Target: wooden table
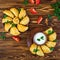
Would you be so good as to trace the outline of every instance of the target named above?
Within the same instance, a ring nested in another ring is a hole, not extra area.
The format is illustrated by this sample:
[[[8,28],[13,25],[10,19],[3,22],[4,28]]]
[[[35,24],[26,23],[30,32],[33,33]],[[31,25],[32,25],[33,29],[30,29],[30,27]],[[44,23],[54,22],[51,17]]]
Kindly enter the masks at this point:
[[[25,0],[0,0],[0,32],[2,32],[4,31],[3,26],[3,24],[1,22],[3,15],[2,11],[6,9],[8,9],[12,7],[20,8],[18,7],[22,8],[21,7],[26,9],[27,13],[30,18],[29,29],[28,31],[20,35],[22,40],[18,43],[11,38],[11,36],[9,36],[9,33],[6,33],[7,37],[6,40],[1,40],[0,38],[0,60],[60,60],[60,21],[59,21],[55,19],[50,20],[49,25],[47,26],[44,21],[45,21],[45,17],[41,24],[37,25],[39,24],[34,24],[30,22],[35,20],[41,15],[44,17],[48,14],[52,12],[46,13],[40,11],[38,6],[34,4],[35,5],[29,4],[25,6],[25,5],[21,3]],[[42,57],[32,55],[29,51],[29,49],[27,45],[27,42],[26,42],[28,35],[29,37],[29,33],[33,28],[40,27],[40,28],[43,27],[41,28],[46,27],[44,28],[49,27],[52,26],[55,31],[56,31],[58,36],[57,37],[57,45],[52,53],[47,55],[48,56]],[[36,9],[39,13],[36,15],[32,15],[29,11],[29,10],[31,7],[35,7]],[[50,1],[46,0],[41,0],[42,2],[42,6],[46,6],[52,3],[54,2],[52,2],[49,0]],[[0,34],[1,36],[1,33]]]

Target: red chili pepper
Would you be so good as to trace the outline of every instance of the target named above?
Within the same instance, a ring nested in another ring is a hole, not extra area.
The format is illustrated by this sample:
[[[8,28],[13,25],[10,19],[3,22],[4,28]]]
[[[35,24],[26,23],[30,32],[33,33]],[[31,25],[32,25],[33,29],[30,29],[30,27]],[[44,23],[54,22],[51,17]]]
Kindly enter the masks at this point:
[[[40,16],[37,21],[38,24],[40,24],[43,19],[43,18],[44,17]]]
[[[37,14],[38,12],[33,8],[31,8],[30,11],[32,14]]]
[[[40,4],[42,2],[40,0],[36,0],[36,5]]]
[[[31,4],[34,4],[35,3],[37,5],[40,4],[41,1],[40,0],[29,0],[29,1]],[[35,2],[36,2],[36,3]]]
[[[20,41],[20,37],[18,36],[12,36],[13,39],[17,42],[19,42]]]
[[[34,0],[30,0],[28,1],[32,4],[34,4]]]

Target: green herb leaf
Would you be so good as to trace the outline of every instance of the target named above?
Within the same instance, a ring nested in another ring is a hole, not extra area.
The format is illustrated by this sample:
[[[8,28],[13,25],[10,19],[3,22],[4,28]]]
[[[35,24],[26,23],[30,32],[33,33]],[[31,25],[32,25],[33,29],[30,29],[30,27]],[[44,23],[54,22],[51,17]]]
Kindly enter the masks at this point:
[[[51,4],[52,8],[54,8],[54,10],[53,13],[54,11],[53,16],[59,17],[58,18],[59,21],[60,19],[60,2],[55,2],[57,3]]]
[[[35,52],[35,53],[40,50],[37,49],[37,48],[32,51]]]
[[[52,17],[52,15],[48,14],[48,19],[51,19]]]
[[[12,27],[16,27],[16,24],[12,24]]]
[[[5,24],[9,23],[12,24],[12,21],[8,21],[8,19],[6,23],[5,21]]]
[[[57,40],[52,41],[55,42],[57,42]]]
[[[58,16],[58,20],[60,20],[60,16]]]
[[[56,3],[50,5],[55,9],[56,8],[59,8],[60,6],[60,2],[56,2]]]
[[[42,36],[41,39],[44,40],[44,36]]]
[[[50,47],[50,50],[53,51],[55,49],[52,47]]]
[[[4,39],[2,40],[6,39],[5,32],[1,32],[1,33],[0,39]]]
[[[18,8],[19,14],[21,10],[21,9],[22,8]]]
[[[40,39],[38,39],[36,40],[40,41]]]
[[[54,31],[48,30],[48,34],[50,34],[54,33]]]
[[[4,14],[3,18],[6,18],[7,16],[8,15]]]
[[[28,0],[24,0],[23,4],[26,5],[28,4]]]
[[[0,40],[1,39],[5,40],[6,38],[6,36],[0,36]]]

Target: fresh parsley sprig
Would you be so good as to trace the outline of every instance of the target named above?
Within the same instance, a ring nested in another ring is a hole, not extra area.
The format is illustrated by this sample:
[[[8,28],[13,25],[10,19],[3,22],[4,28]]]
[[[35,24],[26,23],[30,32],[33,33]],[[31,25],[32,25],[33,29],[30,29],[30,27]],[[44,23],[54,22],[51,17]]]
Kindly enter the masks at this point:
[[[49,14],[47,15],[49,20],[50,19],[52,18],[52,15]]]
[[[41,36],[41,39],[44,40],[44,36]]]
[[[12,24],[12,27],[16,27],[16,24]]]
[[[24,0],[23,4],[26,5],[30,2],[28,0]]]
[[[37,48],[32,51],[36,53],[36,52],[40,50]]]
[[[56,38],[53,42],[57,42]]]
[[[6,39],[5,32],[1,32],[1,34],[0,39],[6,40],[4,39]]]
[[[54,47],[50,47],[50,50],[53,51],[54,49]]]
[[[21,10],[21,9],[22,8],[18,8],[19,14]]]
[[[54,33],[54,31],[48,30],[48,33],[49,35]]]
[[[12,27],[16,27],[16,23],[15,25],[12,21],[9,21],[5,22],[5,24],[9,23],[12,24]]]
[[[5,14],[4,13],[3,18],[6,18],[8,16]]]
[[[36,40],[41,41],[41,39],[44,40],[44,36],[42,36]]]
[[[12,21],[9,21],[5,22],[5,24],[9,23],[12,24]]]
[[[40,41],[40,39],[38,39],[36,40]]]
[[[49,18],[53,16],[55,16],[59,19],[57,20],[60,20],[60,2],[55,2],[57,3],[51,4],[52,8],[54,8],[53,14],[54,15],[50,16],[47,17]]]

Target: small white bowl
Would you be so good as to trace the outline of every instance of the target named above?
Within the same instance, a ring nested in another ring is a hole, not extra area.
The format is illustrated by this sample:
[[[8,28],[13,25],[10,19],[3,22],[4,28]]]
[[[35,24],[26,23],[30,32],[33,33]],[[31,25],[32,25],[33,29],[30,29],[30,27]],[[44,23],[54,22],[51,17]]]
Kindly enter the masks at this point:
[[[33,38],[33,42],[37,44],[37,45],[41,45],[45,43],[47,39],[46,35],[44,33],[40,32],[39,32],[35,34]]]

